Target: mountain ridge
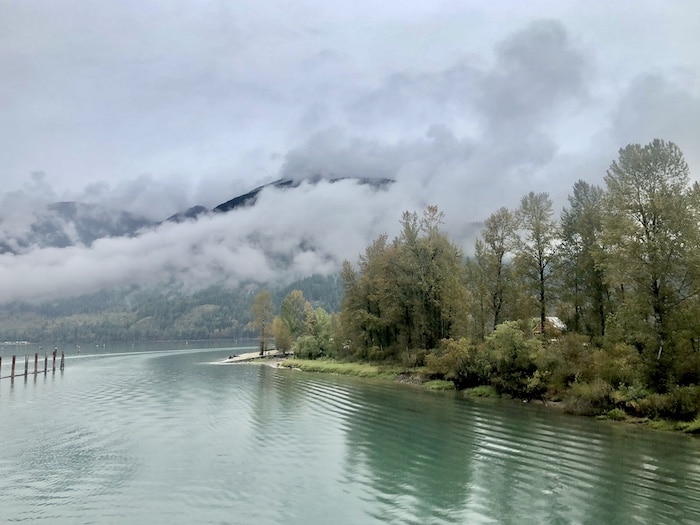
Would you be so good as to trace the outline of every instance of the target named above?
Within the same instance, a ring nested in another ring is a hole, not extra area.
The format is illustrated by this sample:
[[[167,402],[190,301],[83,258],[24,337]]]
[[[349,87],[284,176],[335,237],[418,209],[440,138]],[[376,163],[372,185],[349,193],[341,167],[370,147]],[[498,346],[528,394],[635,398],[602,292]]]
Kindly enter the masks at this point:
[[[382,189],[393,183],[393,179],[375,179],[360,177],[343,177],[327,179],[317,176],[304,179],[279,179],[257,187],[248,192],[232,198],[212,208],[196,205],[172,215],[161,221],[155,221],[140,215],[123,210],[113,210],[97,204],[74,201],[61,201],[48,204],[44,209],[32,212],[35,218],[25,231],[11,232],[2,229],[3,222],[0,217],[0,254],[7,253],[17,254],[29,251],[33,246],[41,248],[64,248],[77,245],[91,246],[95,241],[104,238],[133,237],[138,236],[141,232],[168,222],[180,223],[188,221],[195,221],[205,215],[223,213],[255,205],[261,192],[271,188],[283,190],[293,190],[304,183],[317,184],[322,181],[334,183],[351,179],[361,185],[368,185],[376,189]]]

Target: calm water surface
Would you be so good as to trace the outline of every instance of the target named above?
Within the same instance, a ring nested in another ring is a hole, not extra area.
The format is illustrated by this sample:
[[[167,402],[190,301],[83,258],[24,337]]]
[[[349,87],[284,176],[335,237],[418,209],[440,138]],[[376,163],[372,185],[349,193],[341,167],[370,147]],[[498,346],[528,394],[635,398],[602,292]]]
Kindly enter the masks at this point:
[[[213,364],[240,349],[128,349],[123,353],[114,348],[67,358],[65,372],[0,382],[0,523],[72,523],[361,524],[367,523],[458,524],[504,523],[530,524],[696,524],[700,522],[700,439],[558,414],[545,409],[494,400],[466,400],[452,394],[436,394],[401,385],[378,384],[355,379],[279,370],[264,366]],[[3,351],[2,375],[9,373],[9,349]]]

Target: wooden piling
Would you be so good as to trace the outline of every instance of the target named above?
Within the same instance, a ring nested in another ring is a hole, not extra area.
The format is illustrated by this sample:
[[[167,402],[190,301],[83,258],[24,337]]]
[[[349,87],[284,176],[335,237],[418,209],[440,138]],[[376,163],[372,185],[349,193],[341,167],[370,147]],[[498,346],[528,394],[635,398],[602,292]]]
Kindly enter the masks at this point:
[[[47,374],[48,358],[48,356],[46,352],[45,353],[45,357],[44,372],[45,376]]]
[[[55,372],[56,366],[56,350],[54,350],[52,356],[52,372]]]
[[[61,357],[60,365],[60,369],[61,371],[64,370],[64,352],[62,352]]]
[[[15,374],[15,370],[16,356],[14,355],[12,356],[11,371],[11,379],[13,382]]]
[[[0,356],[0,380],[2,377],[2,372],[1,374],[2,364],[2,356]]]
[[[28,374],[29,361],[28,360],[28,354],[25,354],[25,361],[24,376],[26,380],[26,378]]]
[[[36,376],[38,372],[38,353],[35,353],[34,366],[34,375]]]

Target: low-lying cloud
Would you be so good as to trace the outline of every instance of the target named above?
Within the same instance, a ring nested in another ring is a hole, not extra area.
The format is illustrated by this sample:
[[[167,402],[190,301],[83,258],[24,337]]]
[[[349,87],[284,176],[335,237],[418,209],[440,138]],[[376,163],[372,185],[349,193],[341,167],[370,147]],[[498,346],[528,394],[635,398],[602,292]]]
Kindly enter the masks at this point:
[[[46,299],[128,284],[150,285],[175,281],[193,289],[215,284],[231,287],[243,281],[288,281],[317,273],[336,273],[344,259],[354,260],[380,233],[398,234],[400,213],[434,204],[446,213],[445,231],[469,253],[481,221],[501,206],[515,207],[527,191],[549,191],[559,209],[577,178],[600,184],[606,168],[628,142],[648,142],[657,136],[678,143],[694,169],[699,163],[700,132],[692,116],[700,113],[700,93],[694,76],[655,72],[625,80],[621,91],[607,94],[611,80],[599,77],[595,53],[577,40],[562,22],[547,20],[524,25],[492,46],[492,54],[465,53],[440,67],[412,67],[391,71],[374,83],[370,77],[354,78],[352,59],[329,49],[317,54],[296,73],[314,79],[307,84],[295,77],[287,92],[272,82],[267,90],[257,90],[251,77],[244,85],[230,64],[213,77],[204,64],[185,82],[172,75],[173,63],[156,61],[174,84],[164,88],[163,100],[155,100],[162,90],[147,83],[149,70],[144,63],[128,64],[142,75],[139,112],[134,142],[146,134],[163,133],[140,144],[165,161],[167,176],[153,173],[54,190],[47,175],[33,173],[23,189],[0,194],[0,235],[7,239],[29,229],[42,209],[54,201],[74,200],[139,214],[158,221],[198,203],[210,208],[259,185],[279,178],[324,180],[289,190],[266,188],[254,206],[178,224],[165,222],[134,237],[106,238],[60,249],[31,246],[0,255],[0,302]],[[205,84],[197,79],[212,80],[199,99],[186,103],[171,129],[157,129],[147,118],[175,114],[174,105]],[[248,144],[234,162],[218,154],[233,142],[231,128],[249,125]],[[199,154],[210,160],[204,174],[193,180],[187,171]],[[394,180],[381,189],[361,184],[345,177]],[[188,145],[186,118],[203,121]],[[227,124],[217,109],[239,119]],[[157,111],[149,115],[148,104],[154,99]],[[276,74],[268,66],[260,78]],[[226,89],[243,95],[234,101]]]

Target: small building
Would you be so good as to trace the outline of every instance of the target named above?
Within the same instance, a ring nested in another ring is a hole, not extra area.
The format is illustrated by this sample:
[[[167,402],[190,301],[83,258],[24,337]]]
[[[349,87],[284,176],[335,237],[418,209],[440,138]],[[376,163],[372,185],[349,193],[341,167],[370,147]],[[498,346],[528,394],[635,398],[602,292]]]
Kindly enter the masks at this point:
[[[565,323],[559,318],[555,316],[546,316],[545,321],[544,332],[548,334],[554,335],[558,335],[566,331],[567,328]],[[540,319],[534,319],[535,324],[533,329],[533,333],[538,335],[543,333]]]

